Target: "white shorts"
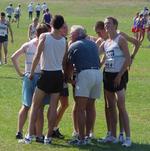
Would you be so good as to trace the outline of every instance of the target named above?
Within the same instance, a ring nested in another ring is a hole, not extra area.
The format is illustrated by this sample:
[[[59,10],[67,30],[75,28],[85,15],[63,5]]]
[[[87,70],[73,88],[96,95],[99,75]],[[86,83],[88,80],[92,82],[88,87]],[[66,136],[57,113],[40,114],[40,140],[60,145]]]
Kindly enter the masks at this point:
[[[102,78],[103,80],[102,76],[102,72],[99,70],[93,69],[89,69],[87,70],[83,70],[78,74],[77,75],[76,79],[75,92],[75,96],[79,96],[86,97],[94,99],[99,98],[101,93],[101,90]]]

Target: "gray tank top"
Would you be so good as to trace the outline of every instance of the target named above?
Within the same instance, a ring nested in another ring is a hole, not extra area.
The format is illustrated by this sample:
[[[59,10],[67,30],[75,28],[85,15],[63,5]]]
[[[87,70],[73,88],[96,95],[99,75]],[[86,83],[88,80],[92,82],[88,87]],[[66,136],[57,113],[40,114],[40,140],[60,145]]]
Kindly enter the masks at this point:
[[[124,63],[125,59],[125,57],[121,49],[120,48],[118,43],[121,36],[122,35],[117,34],[119,35],[113,40],[109,40],[111,39],[106,40],[105,44],[104,45],[104,49],[106,57],[105,64],[105,71],[108,72],[119,72],[121,69]]]

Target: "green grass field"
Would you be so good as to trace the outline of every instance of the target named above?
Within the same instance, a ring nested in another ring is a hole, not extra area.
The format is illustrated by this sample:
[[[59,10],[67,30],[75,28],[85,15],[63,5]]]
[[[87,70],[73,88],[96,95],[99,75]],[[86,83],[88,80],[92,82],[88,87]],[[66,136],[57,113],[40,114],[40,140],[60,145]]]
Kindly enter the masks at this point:
[[[118,143],[117,145],[109,144],[99,144],[95,141],[90,145],[82,147],[73,147],[67,144],[67,139],[71,139],[72,128],[71,113],[73,101],[71,90],[70,86],[69,106],[60,124],[60,128],[65,136],[65,140],[54,140],[52,145],[45,145],[34,143],[34,142],[30,145],[24,145],[20,144],[16,141],[15,136],[17,125],[17,116],[19,109],[21,105],[21,91],[22,81],[16,73],[12,65],[10,58],[11,54],[21,46],[21,44],[27,41],[27,33],[28,25],[32,22],[28,19],[27,8],[27,4],[31,1],[16,0],[14,1],[4,0],[0,2],[0,11],[3,11],[8,4],[12,2],[15,8],[19,2],[22,7],[22,14],[20,24],[20,28],[16,28],[16,24],[12,24],[12,28],[14,35],[14,44],[9,43],[9,56],[7,65],[0,66],[0,151],[60,151],[58,150],[64,151],[68,150],[69,151],[85,150],[90,151],[127,151],[125,150],[134,151],[150,151],[150,79],[150,48],[146,48],[150,43],[146,37],[135,59],[130,71],[128,87],[126,101],[126,105],[129,113],[131,129],[132,138],[133,144],[131,148],[127,149],[122,147]],[[124,32],[132,36],[131,29],[132,23],[132,19],[136,12],[141,10],[145,6],[150,7],[150,0],[81,0],[45,0],[49,7],[52,14],[60,14],[64,15],[65,19],[69,26],[69,27],[74,24],[80,24],[85,26],[87,30],[89,35],[95,35],[93,28],[96,21],[101,20],[108,16],[113,16],[117,18],[119,22],[119,29]],[[106,127],[104,115],[104,100],[102,95],[101,100],[97,100],[96,107],[97,105],[97,115],[95,129],[95,134],[96,138],[103,137],[106,131]],[[47,130],[47,122],[45,120],[44,134]],[[41,0],[35,0],[34,3],[40,2],[44,2]],[[25,133],[27,128],[27,122],[23,132]],[[129,45],[131,51],[133,46]],[[22,68],[24,63],[22,58]],[[46,114],[47,106],[45,112]]]

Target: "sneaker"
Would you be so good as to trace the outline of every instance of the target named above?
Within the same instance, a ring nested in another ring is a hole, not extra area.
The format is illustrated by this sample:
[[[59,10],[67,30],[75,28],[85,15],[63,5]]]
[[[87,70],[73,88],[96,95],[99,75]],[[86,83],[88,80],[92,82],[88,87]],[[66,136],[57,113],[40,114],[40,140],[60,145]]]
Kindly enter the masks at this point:
[[[90,132],[89,137],[92,139],[96,138],[94,137],[94,133]]]
[[[86,144],[90,144],[91,142],[91,137],[86,136],[85,139]]]
[[[120,133],[118,137],[118,142],[123,143],[125,141],[123,133]]]
[[[106,143],[111,142],[115,144],[119,142],[118,141],[116,137],[112,136],[106,136],[106,137],[101,139],[101,138],[97,140],[97,142],[104,143]]]
[[[51,144],[52,142],[52,138],[50,137],[45,136],[44,140],[44,144]]]
[[[131,145],[132,144],[130,139],[126,139],[122,145],[122,146],[126,147],[130,147]]]
[[[78,138],[79,136],[78,132],[74,131],[73,130],[72,137],[74,138]]]
[[[36,140],[35,141],[39,143],[44,143],[44,135],[40,136],[42,137],[36,137]]]
[[[31,144],[33,137],[33,136],[26,135],[24,139],[22,139],[18,140],[18,143],[27,144]]]
[[[16,135],[16,139],[23,139],[23,134],[21,132],[17,132]]]
[[[57,130],[53,130],[53,132],[52,137],[62,139],[64,139],[64,135],[61,134],[58,128]]]
[[[79,146],[82,145],[86,145],[86,143],[85,139],[81,140],[77,138],[75,139],[74,139],[68,142],[70,145],[75,145]]]

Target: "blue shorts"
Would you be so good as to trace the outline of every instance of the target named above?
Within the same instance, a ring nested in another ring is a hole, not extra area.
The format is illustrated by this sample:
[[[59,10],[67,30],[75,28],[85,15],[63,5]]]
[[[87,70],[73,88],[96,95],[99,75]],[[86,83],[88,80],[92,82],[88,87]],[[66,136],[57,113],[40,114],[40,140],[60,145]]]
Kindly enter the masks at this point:
[[[34,76],[33,80],[31,80],[28,78],[29,74],[30,73],[26,73],[24,77],[23,78],[22,94],[22,98],[23,104],[24,105],[28,107],[30,107],[32,103],[32,97],[36,87],[37,82],[38,78],[39,80],[40,74],[34,74]],[[44,105],[49,104],[50,99],[49,95],[48,97],[47,95],[43,101],[43,103]]]

